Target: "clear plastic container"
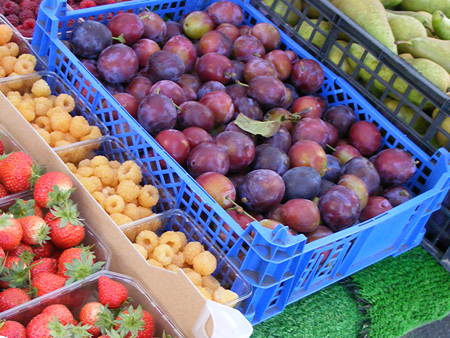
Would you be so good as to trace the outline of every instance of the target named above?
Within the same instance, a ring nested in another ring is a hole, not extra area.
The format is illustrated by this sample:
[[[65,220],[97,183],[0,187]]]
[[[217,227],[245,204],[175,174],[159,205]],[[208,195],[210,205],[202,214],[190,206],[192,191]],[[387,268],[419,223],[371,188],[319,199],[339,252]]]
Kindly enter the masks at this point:
[[[97,126],[103,136],[109,135],[109,131],[100,119],[95,115],[85,103],[78,98],[76,93],[58,76],[53,72],[44,72],[40,72],[24,75],[11,77],[0,82],[0,90],[6,97],[6,93],[9,89],[8,84],[20,81],[22,82],[21,88],[16,90],[20,92],[21,94],[30,92],[32,87],[35,82],[41,79],[45,80],[49,85],[53,95],[66,94],[70,95],[75,100],[75,107],[71,114],[73,116],[84,116],[91,126]],[[78,141],[71,144],[79,143]],[[56,150],[58,147],[55,147]]]
[[[154,215],[120,227],[129,240],[133,243],[138,233],[144,230],[150,230],[155,232],[159,235],[167,231],[180,231],[186,234],[188,242],[195,241],[202,243],[206,250],[210,251],[217,258],[217,267],[212,275],[219,281],[222,287],[229,289],[238,294],[238,299],[225,305],[236,307],[241,302],[249,297],[252,291],[250,284],[241,273],[231,262],[220,249],[215,246],[207,233],[184,212],[181,210],[175,209],[173,210]]]
[[[108,270],[111,262],[111,258],[112,254],[109,248],[100,236],[93,230],[88,226],[90,225],[85,225],[85,237],[82,243],[85,246],[91,246],[96,258],[96,262],[101,261],[105,262],[101,270]],[[54,291],[46,295],[34,298],[34,299],[26,303],[20,305],[16,307],[0,313],[0,320],[8,317],[10,313],[21,313],[34,306],[34,304],[39,304],[44,303],[46,298],[52,297],[54,298],[58,295],[65,292],[66,289],[73,289],[74,285],[76,285],[83,281],[77,282]]]
[[[34,51],[29,43],[32,40],[22,36],[22,34],[0,13],[0,24],[5,24],[12,28],[13,32],[13,37],[10,41],[17,43],[19,47],[19,55],[24,54],[31,54],[35,56],[37,60],[37,63],[35,69],[37,71],[41,71],[47,69],[46,63]],[[0,78],[0,83],[4,78]]]
[[[152,315],[155,325],[155,333],[154,337],[162,337],[164,332],[174,338],[183,336],[172,320],[159,307],[152,298],[148,291],[139,283],[130,277],[120,274],[108,271],[102,271],[93,275],[82,281],[73,284],[50,294],[38,298],[32,301],[10,310],[4,312],[0,314],[1,319],[18,321],[25,325],[35,316],[42,312],[45,307],[54,304],[64,304],[69,308],[77,320],[80,309],[85,303],[93,301],[98,301],[97,282],[100,276],[106,276],[114,280],[123,284],[127,288],[132,301],[133,306],[141,305],[143,309],[147,311]]]
[[[4,146],[4,154],[8,153],[18,151],[26,152],[22,147],[0,123],[0,139]],[[0,208],[3,209],[3,206],[8,206],[13,204],[16,199],[22,199],[26,196],[31,194],[30,190],[25,191],[13,194],[0,198]]]
[[[121,163],[130,160],[134,161],[141,169],[143,176],[141,183],[143,185],[149,184],[157,187],[159,194],[159,200],[157,205],[151,209],[155,212],[159,212],[166,210],[173,209],[175,205],[175,199],[168,191],[147,169],[139,159],[130,152],[127,149],[119,140],[111,136],[107,136],[97,140],[86,141],[75,144],[69,145],[55,149],[56,152],[65,163],[70,162],[76,165],[83,159],[91,159],[98,155],[102,155],[111,160],[117,161]]]

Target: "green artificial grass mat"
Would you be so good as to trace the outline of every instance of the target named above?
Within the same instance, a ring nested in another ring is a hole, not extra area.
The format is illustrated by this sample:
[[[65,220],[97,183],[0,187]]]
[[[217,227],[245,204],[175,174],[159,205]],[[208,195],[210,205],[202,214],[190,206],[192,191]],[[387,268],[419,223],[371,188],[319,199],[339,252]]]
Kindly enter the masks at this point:
[[[368,330],[369,337],[382,338],[399,337],[416,328],[433,321],[441,319],[450,313],[450,274],[446,271],[423,249],[419,247],[407,252],[396,258],[389,258],[356,274],[352,278],[358,289],[357,295],[371,305],[367,313],[370,324]]]
[[[283,313],[260,324],[254,327],[254,333],[252,337],[259,338],[278,337],[301,338],[336,337],[343,338],[352,338],[357,336],[360,330],[363,316],[358,310],[358,306],[347,289],[342,284],[335,284],[314,294],[288,306]]]
[[[413,329],[444,317],[450,313],[450,274],[445,270],[422,248],[418,247],[397,257],[391,257],[361,271],[341,283],[335,284],[287,307],[284,312],[254,327],[254,338],[290,337],[295,338],[353,338],[362,336],[380,338],[400,337]]]

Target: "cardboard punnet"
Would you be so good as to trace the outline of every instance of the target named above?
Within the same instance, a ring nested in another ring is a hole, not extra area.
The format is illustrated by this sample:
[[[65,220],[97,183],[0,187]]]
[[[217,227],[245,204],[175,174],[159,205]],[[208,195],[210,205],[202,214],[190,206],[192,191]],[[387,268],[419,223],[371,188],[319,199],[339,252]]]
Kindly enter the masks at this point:
[[[53,150],[40,136],[36,131],[22,116],[0,91],[0,122],[32,157],[39,164],[43,165],[47,171],[60,171],[70,175],[76,188],[72,199],[78,204],[81,216],[104,240],[112,251],[112,260],[110,269],[133,277],[142,282],[158,304],[177,325],[186,337],[227,337],[227,332],[236,337],[248,337],[251,327],[239,311],[206,300],[182,271],[173,272],[150,265],[145,260],[133,247],[124,234],[92,196],[79,182]],[[218,314],[216,320],[214,320],[213,312]],[[243,324],[235,327],[238,322]],[[237,334],[231,333],[237,329]]]

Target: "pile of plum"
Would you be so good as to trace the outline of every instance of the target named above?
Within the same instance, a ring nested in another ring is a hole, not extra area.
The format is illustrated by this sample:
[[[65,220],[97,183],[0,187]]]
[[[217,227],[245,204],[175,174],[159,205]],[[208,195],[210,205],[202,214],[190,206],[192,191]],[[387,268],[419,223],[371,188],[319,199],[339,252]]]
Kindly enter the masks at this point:
[[[412,194],[404,185],[415,173],[416,165],[411,155],[400,149],[381,149],[382,136],[375,123],[359,121],[351,107],[341,105],[328,107],[326,100],[318,94],[325,78],[322,67],[313,60],[298,58],[293,52],[280,50],[280,34],[275,26],[261,22],[251,27],[242,24],[244,15],[240,7],[228,1],[212,3],[205,11],[190,12],[180,22],[164,21],[155,13],[148,11],[139,14],[121,13],[112,17],[107,24],[87,20],[75,27],[69,46],[92,74],[96,76],[133,117],[162,145],[243,228],[254,219],[261,220],[264,226],[273,227],[281,222],[295,232],[304,233],[312,239],[337,231],[380,214],[411,198]]]

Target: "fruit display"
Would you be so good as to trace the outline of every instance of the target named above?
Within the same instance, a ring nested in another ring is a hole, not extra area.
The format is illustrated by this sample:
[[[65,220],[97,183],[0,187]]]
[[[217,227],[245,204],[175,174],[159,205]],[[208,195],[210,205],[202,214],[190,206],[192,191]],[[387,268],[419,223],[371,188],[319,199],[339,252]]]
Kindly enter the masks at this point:
[[[22,313],[9,313],[0,328],[0,335],[7,337],[25,337],[29,338],[58,337],[118,337],[167,338],[172,337],[169,333],[178,335],[178,331],[169,320],[163,317],[161,312],[155,303],[145,294],[143,289],[131,279],[118,273],[104,272],[86,280],[75,288],[65,291],[59,296],[47,297],[42,304],[33,304],[33,307],[22,309]]]
[[[33,54],[25,53],[20,41],[17,40],[16,34],[11,27],[0,20],[0,78],[11,77],[19,75],[24,75],[32,73],[35,69],[38,62],[37,58]]]
[[[88,231],[80,219],[76,204],[69,198],[74,189],[71,179],[66,175],[60,172],[48,172],[39,176],[31,158],[23,152],[14,152],[7,155],[0,162],[0,182],[11,190],[28,190],[32,186],[32,197],[25,200],[19,199],[11,206],[3,206],[4,211],[0,217],[0,254],[2,262],[0,274],[0,313],[27,302],[36,297],[42,296],[77,281],[81,280],[98,271],[105,265],[105,261],[100,261],[98,256],[106,258],[101,246],[82,246],[83,243],[99,240]]]
[[[230,209],[231,216],[244,212],[248,220],[263,219],[262,224],[272,228],[279,223],[289,226],[294,232],[312,234],[322,223],[336,232],[363,220],[359,215],[377,215],[382,212],[371,204],[366,207],[368,196],[381,196],[384,188],[407,183],[417,168],[411,155],[400,149],[383,150],[381,131],[371,121],[360,121],[350,106],[332,106],[319,94],[326,77],[317,61],[299,58],[291,52],[280,49],[280,33],[269,23],[259,23],[252,27],[242,26],[243,14],[240,7],[226,0],[211,4],[205,11],[196,11],[186,15],[174,31],[155,12],[121,13],[113,16],[107,24],[87,20],[75,26],[70,43],[70,48],[126,109],[198,182],[223,208]],[[362,213],[367,207],[376,211]],[[88,29],[96,34],[85,35]]]
[[[102,155],[101,149],[120,149],[124,147],[116,140],[111,138],[99,141],[95,141],[91,144],[76,146],[62,150],[57,150],[57,153],[80,182],[111,217],[117,225],[122,225],[153,215],[152,209],[159,203],[160,195],[157,187],[146,176],[140,164],[124,151],[125,158],[120,162],[121,153],[117,158],[109,159],[107,154]],[[80,159],[79,153],[83,155],[83,160]],[[79,161],[72,161],[75,157]]]
[[[217,270],[217,258],[198,241],[188,241],[186,235],[181,231],[164,231],[159,236],[154,232],[150,230],[143,230],[136,233],[134,239],[130,238],[136,250],[146,259],[148,263],[153,265],[173,271],[182,269],[186,275],[199,290],[204,297],[215,301],[224,304],[234,305],[238,297],[236,293],[222,287],[217,279],[212,274]],[[130,237],[130,231],[125,231],[129,237]]]
[[[94,115],[84,108],[82,104],[70,93],[56,92],[50,87],[49,82],[57,83],[58,87],[64,87],[63,82],[59,79],[52,75],[44,74],[42,76],[33,74],[2,83],[0,89],[11,103],[33,127],[39,134],[50,146],[55,148],[62,147],[78,142],[98,139],[107,133],[106,129],[98,120]]]

